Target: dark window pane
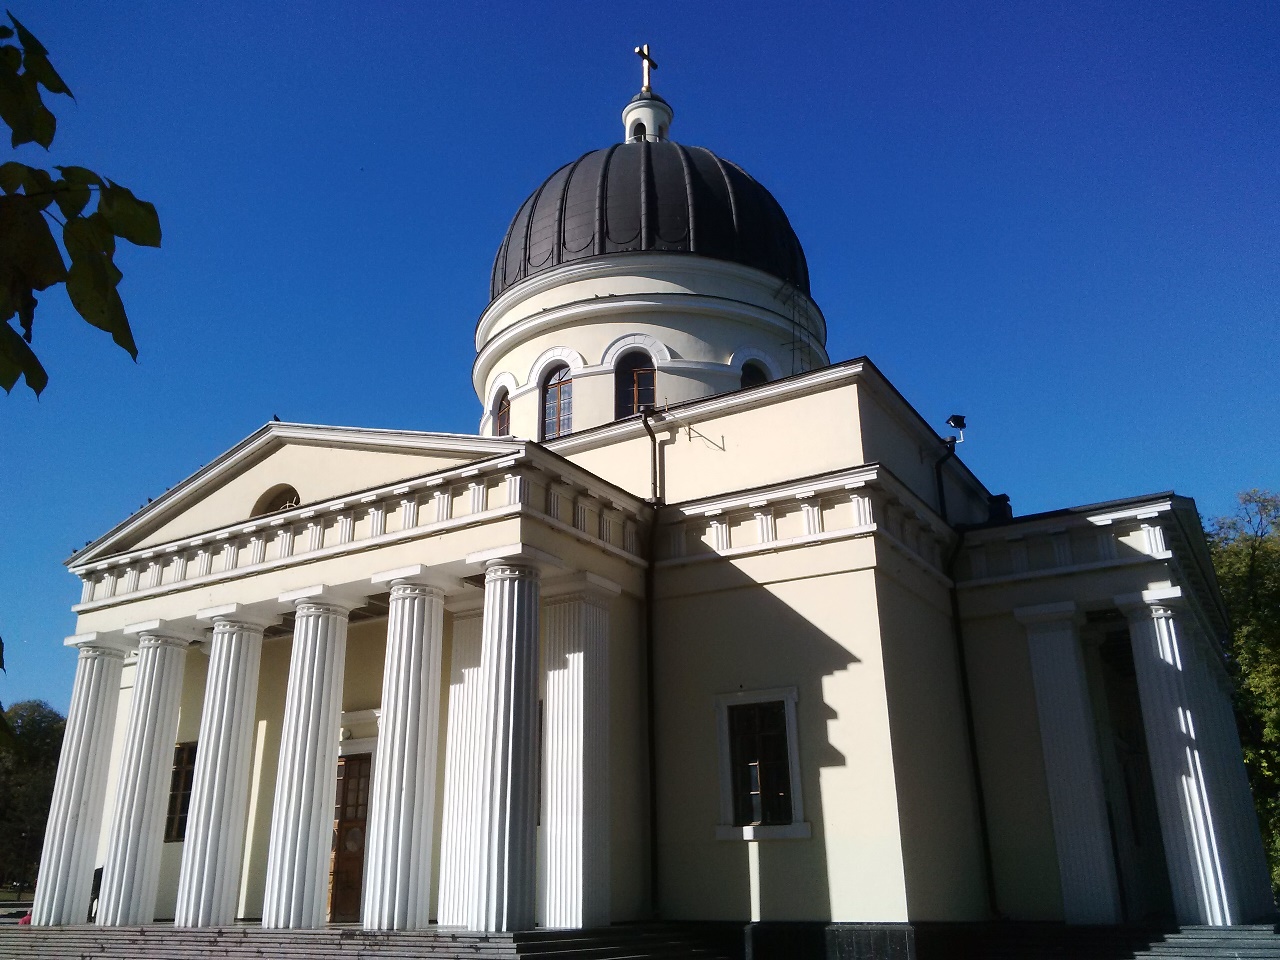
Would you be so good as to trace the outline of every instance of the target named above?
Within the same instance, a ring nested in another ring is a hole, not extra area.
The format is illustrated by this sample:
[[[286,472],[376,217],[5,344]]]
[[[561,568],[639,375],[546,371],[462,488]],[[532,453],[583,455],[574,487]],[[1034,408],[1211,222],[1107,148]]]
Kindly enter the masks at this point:
[[[780,700],[761,703],[733,706],[728,709],[731,778],[734,824],[739,826],[788,824],[792,822],[792,812],[785,704]]]
[[[633,351],[624,355],[618,362],[615,372],[615,418],[618,419],[633,415],[648,407],[652,407],[656,401],[655,378],[656,374],[652,360],[648,354],[640,351]]]

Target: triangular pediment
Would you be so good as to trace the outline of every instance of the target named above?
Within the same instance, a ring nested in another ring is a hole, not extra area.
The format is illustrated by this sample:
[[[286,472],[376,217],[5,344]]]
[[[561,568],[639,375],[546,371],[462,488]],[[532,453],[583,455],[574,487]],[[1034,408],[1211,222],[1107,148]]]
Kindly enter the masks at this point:
[[[121,552],[167,542],[250,519],[265,498],[287,486],[296,490],[300,504],[315,502],[517,451],[520,442],[473,436],[412,431],[381,430],[271,422],[70,558],[67,564],[75,566]]]

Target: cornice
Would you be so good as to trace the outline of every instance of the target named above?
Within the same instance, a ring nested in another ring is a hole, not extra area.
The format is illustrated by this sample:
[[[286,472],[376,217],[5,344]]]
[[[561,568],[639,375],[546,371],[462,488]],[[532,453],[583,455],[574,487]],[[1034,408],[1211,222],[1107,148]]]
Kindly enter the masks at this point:
[[[272,451],[290,442],[369,450],[412,450],[470,454],[479,458],[488,455],[512,453],[521,449],[521,442],[456,434],[274,422],[265,425],[92,542],[71,555],[64,564],[74,570],[103,557],[113,543],[161,521],[165,515],[200,497],[204,490],[239,470],[247,468]]]
[[[302,524],[312,519],[427,490],[441,488],[478,477],[504,473],[521,466],[528,466],[581,493],[587,494],[614,509],[637,516],[647,509],[646,502],[556,454],[532,443],[521,441],[496,444],[519,452],[429,473],[414,478],[398,480],[272,514],[214,528],[186,537],[117,554],[87,558],[79,562],[67,562],[72,572],[79,576],[144,560],[164,559],[180,551],[219,544],[233,539],[271,531],[283,526]],[[305,554],[309,558],[327,557],[329,548]],[[182,582],[184,586],[196,583],[196,578]],[[392,539],[397,532],[382,535]]]
[[[654,276],[728,278],[757,287],[773,299],[788,285],[773,275],[746,265],[683,253],[675,260],[670,252],[626,253],[593,257],[537,273],[508,288],[488,305],[477,321],[475,344],[477,351],[481,351],[491,336],[496,321],[526,300],[561,286],[583,281],[632,276],[650,278]],[[818,336],[824,344],[827,332],[825,318],[813,298],[794,288],[794,293],[819,326]]]

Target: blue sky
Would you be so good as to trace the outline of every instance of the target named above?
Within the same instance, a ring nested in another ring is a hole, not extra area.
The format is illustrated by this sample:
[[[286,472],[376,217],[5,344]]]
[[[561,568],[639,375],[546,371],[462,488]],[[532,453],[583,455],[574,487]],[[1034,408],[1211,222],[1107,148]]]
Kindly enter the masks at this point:
[[[933,424],[958,411],[970,419],[963,459],[1022,513],[1173,488],[1196,498],[1206,516],[1230,511],[1238,489],[1280,486],[1280,317],[1280,7],[1273,3],[829,3],[123,4],[30,0],[11,8],[42,41],[79,100],[57,99],[59,131],[51,154],[23,147],[19,160],[90,166],[157,204],[165,232],[162,250],[122,250],[123,294],[141,351],[137,364],[73,315],[61,291],[42,297],[34,342],[52,378],[38,402],[23,386],[0,400],[0,493],[8,521],[0,545],[0,625],[8,661],[0,702],[40,697],[65,710],[75,662],[60,640],[73,631],[77,584],[60,565],[67,555],[270,419],[470,432],[481,412],[469,382],[474,322],[485,306],[491,258],[518,203],[561,163],[620,138],[620,109],[640,84],[633,46],[648,41],[659,64],[654,85],[676,108],[672,137],[736,160],[778,196],[807,250],[815,297],[828,317],[832,359],[869,355]]]

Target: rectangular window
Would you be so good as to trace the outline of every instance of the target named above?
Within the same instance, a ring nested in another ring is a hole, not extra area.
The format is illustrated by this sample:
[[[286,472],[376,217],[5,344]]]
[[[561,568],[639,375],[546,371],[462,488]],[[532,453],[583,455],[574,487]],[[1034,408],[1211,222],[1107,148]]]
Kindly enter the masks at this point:
[[[791,789],[787,738],[785,702],[777,700],[728,707],[728,715],[734,826],[791,824],[792,820]]]
[[[196,742],[176,744],[171,779],[171,785],[164,837],[165,842],[181,842],[184,838],[192,790],[196,752]]]
[[[745,691],[717,696],[717,722],[720,753],[720,821],[715,833],[719,839],[803,839],[812,836],[809,824],[804,821],[796,716],[797,694],[795,687],[760,691]]]

